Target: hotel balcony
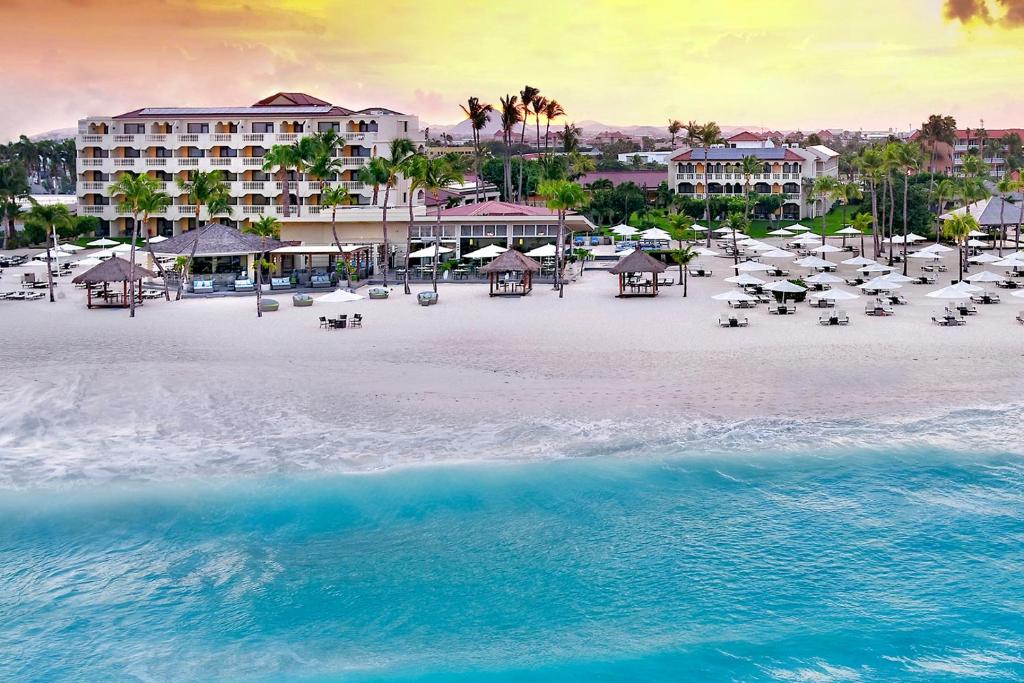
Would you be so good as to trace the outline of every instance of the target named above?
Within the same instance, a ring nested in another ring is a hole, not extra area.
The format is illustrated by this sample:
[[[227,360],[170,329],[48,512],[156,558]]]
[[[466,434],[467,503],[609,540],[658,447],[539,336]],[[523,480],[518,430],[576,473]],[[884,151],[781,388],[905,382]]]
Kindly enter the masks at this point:
[[[119,147],[127,146],[142,149],[155,144],[174,145],[187,145],[205,149],[215,146],[226,146],[239,149],[249,146],[256,145],[267,147],[274,144],[289,144],[305,136],[312,136],[314,132],[300,133],[162,133],[130,134],[87,134],[79,133],[76,138],[76,144],[80,149],[89,146],[110,150]],[[340,131],[338,136],[347,142],[376,142],[381,140],[379,132],[372,131],[360,132],[348,132]]]

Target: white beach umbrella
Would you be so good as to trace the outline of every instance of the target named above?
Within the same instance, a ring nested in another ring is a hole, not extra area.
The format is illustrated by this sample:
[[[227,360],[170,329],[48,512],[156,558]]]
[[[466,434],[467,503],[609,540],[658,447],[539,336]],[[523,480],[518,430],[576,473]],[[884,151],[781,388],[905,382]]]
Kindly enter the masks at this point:
[[[1024,268],[1024,260],[1013,256],[1013,257],[1001,259],[992,263],[992,265],[1017,269]]]
[[[709,229],[707,227],[700,225],[695,223],[695,224],[690,227],[690,231],[691,230],[698,232],[705,232]]]
[[[462,258],[475,259],[479,259],[494,258],[508,250],[506,248],[499,245],[491,244],[463,255]]]
[[[967,260],[971,263],[978,264],[988,264],[998,262],[1003,260],[1005,258],[990,254],[980,254],[980,255],[971,257]]]
[[[795,264],[802,267],[815,268],[821,268],[836,267],[835,263],[816,256],[809,256],[795,261]]]
[[[435,253],[435,246],[429,246],[413,252],[409,254],[409,258],[432,258]],[[437,253],[440,254],[452,253],[453,249],[441,246],[442,247],[437,247]]]
[[[986,238],[990,236],[987,233],[976,230],[971,230],[967,235],[967,237],[972,238]]]
[[[985,291],[980,287],[975,286],[962,282],[952,285],[927,293],[925,297],[941,299],[962,299],[968,297],[970,294]]]
[[[902,288],[902,285],[888,280],[883,277],[877,277],[858,286],[858,288],[865,290],[889,291],[893,289],[897,289]]]
[[[739,290],[732,290],[730,291],[714,295],[710,298],[717,300],[734,302],[741,301],[756,301],[756,298]]]
[[[895,272],[890,272],[890,273],[883,275],[878,278],[893,283],[902,284],[915,281],[915,278],[902,275],[901,273]]]
[[[75,262],[77,266],[86,268],[90,268],[104,262],[102,260],[94,257],[87,257]]]
[[[110,249],[104,249],[99,251],[92,254],[91,256],[98,259],[105,260],[110,258],[116,255],[114,251]]]
[[[763,285],[767,282],[748,273],[741,273],[741,274],[728,277],[723,280],[726,282],[742,286],[755,285]]]
[[[150,237],[149,241],[151,244],[155,244],[160,243],[167,240],[167,237],[160,235]]]
[[[934,243],[918,250],[918,252],[926,252],[945,253],[949,252],[954,251],[954,249],[944,245],[938,243]]]
[[[810,250],[810,251],[820,253],[834,253],[843,251],[843,249],[830,244],[822,244]]]
[[[62,244],[57,247],[60,251],[72,254],[85,249],[76,245],[70,244]]]
[[[1007,277],[985,270],[976,273],[963,278],[971,283],[980,282],[985,282],[992,283],[1005,281]]]
[[[796,256],[796,254],[785,250],[779,249],[772,249],[772,250],[761,253],[761,258],[792,258]]]
[[[800,232],[812,232],[812,228],[806,227],[800,223],[796,223],[785,227],[789,230],[795,233]]]
[[[856,299],[861,296],[842,289],[834,288],[833,289],[823,292],[811,294],[811,298],[821,300],[843,301]]]
[[[867,258],[863,256],[859,256],[844,260],[841,263],[845,265],[864,266],[871,265],[875,265],[876,261]]]
[[[733,228],[726,226],[721,226],[713,231],[714,233],[718,234],[722,234],[733,233]]]
[[[820,244],[821,240],[820,235],[816,235],[808,233],[794,238],[793,242],[805,245]]]
[[[621,237],[628,237],[637,234],[639,230],[625,224],[621,224],[616,226],[611,229],[611,232]]]
[[[117,241],[106,238],[101,238],[94,240],[87,243],[87,246],[92,247],[104,247],[115,246],[119,244]]]
[[[641,231],[640,236],[643,240],[661,241],[667,241],[671,239],[671,235],[666,231],[656,227]]]
[[[753,261],[744,261],[732,266],[734,268],[739,272],[767,272],[768,270],[772,270],[772,267],[765,264]]]
[[[700,256],[704,256],[713,257],[721,255],[719,252],[703,247],[697,247],[693,250]]]
[[[861,235],[862,232],[851,226],[846,226],[834,234],[846,236],[849,235]]]
[[[1024,299],[1024,290],[1020,291],[1014,292],[1010,295],[1017,298],[1019,298]]]
[[[780,280],[771,283],[765,286],[765,289],[774,292],[778,292],[786,294],[793,293],[801,293],[807,291],[806,288],[796,284],[787,280]]]
[[[359,300],[364,298],[363,296],[340,288],[329,293],[319,297],[317,297],[316,301],[324,303],[341,303]]]
[[[786,237],[793,236],[795,233],[791,231],[784,228],[780,228],[766,233],[769,235],[781,237]]]
[[[132,249],[132,244],[123,243],[125,244],[120,244],[109,250],[116,254],[129,253]]]
[[[984,247],[989,246],[988,243],[977,239],[969,239],[966,243],[967,246],[972,247]]]
[[[804,278],[804,281],[814,284],[836,284],[844,282],[844,279],[830,273],[823,272]]]
[[[48,256],[52,260],[60,256],[58,250],[50,250],[49,252],[43,251],[33,255],[31,258],[34,260],[45,261]]]
[[[556,245],[548,243],[527,252],[525,255],[530,257],[543,258],[556,256],[557,250]],[[626,254],[631,253],[627,251]]]
[[[908,243],[914,243],[925,240],[926,238],[920,235],[911,232],[905,238]]]
[[[756,242],[747,246],[748,249],[758,253],[771,251],[776,250],[775,246],[766,243],[760,242]]]
[[[857,269],[857,271],[865,274],[889,272],[895,269],[893,267],[877,263],[872,263]]]
[[[907,258],[936,261],[943,259],[944,255],[942,253],[927,251],[919,251],[908,254]]]

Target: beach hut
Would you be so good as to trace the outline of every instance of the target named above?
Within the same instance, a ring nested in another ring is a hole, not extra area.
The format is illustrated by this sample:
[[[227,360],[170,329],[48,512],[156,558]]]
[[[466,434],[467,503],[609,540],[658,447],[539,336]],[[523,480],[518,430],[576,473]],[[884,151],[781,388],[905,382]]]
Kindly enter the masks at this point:
[[[87,307],[129,307],[129,290],[138,297],[136,301],[137,305],[141,303],[142,281],[145,277],[156,277],[153,272],[138,265],[134,267],[134,282],[129,285],[131,266],[130,262],[115,256],[91,268],[73,279],[73,284],[87,284]],[[92,285],[102,284],[103,288],[99,295],[102,301],[94,303]],[[109,291],[109,283],[122,283],[122,292]],[[134,289],[137,281],[139,290]]]
[[[619,276],[619,292],[618,297],[631,297],[636,296],[653,297],[658,295],[658,280],[657,275],[664,272],[667,267],[664,263],[654,258],[638,248],[627,256],[623,258],[609,271]],[[650,273],[654,276],[649,280],[641,280],[628,277],[638,273]]]
[[[523,296],[532,291],[532,280],[533,274],[541,271],[541,265],[536,261],[513,249],[509,249],[498,256],[488,264],[479,268],[477,272],[487,275],[489,283],[489,296]]]

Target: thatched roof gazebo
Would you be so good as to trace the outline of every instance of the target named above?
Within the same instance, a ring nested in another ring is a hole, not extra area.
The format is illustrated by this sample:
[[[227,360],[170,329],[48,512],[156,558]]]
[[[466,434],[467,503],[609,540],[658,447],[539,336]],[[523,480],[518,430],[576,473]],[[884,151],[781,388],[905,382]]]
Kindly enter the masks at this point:
[[[609,272],[619,275],[619,292],[618,297],[653,297],[658,295],[658,275],[667,269],[667,265],[638,248],[620,260]],[[644,273],[650,273],[655,276],[650,279],[642,280],[634,275]]]
[[[509,249],[497,257],[490,263],[477,269],[479,273],[484,273],[488,275],[490,296],[523,296],[532,291],[532,274],[541,271],[541,265],[533,259],[514,249]]]
[[[268,237],[263,244],[259,236],[244,233],[237,229],[218,223],[212,223],[184,232],[155,245],[152,250],[157,254],[172,255],[190,255],[195,244],[195,257],[236,256],[256,254],[264,250],[271,251],[284,245],[279,241]]]
[[[129,281],[132,277],[131,269],[133,265],[127,260],[114,256],[109,259],[76,276],[72,282],[76,284],[85,284],[87,288],[87,307],[126,307],[130,306],[129,295]],[[148,277],[156,277],[153,272],[137,264],[134,267],[134,281],[131,286],[131,294],[137,296],[136,304],[140,306],[142,299],[142,279]],[[102,284],[103,288],[99,295],[102,299],[101,303],[93,303],[93,285]],[[122,292],[109,292],[108,285],[112,282],[122,282]],[[134,288],[137,281],[138,289]]]

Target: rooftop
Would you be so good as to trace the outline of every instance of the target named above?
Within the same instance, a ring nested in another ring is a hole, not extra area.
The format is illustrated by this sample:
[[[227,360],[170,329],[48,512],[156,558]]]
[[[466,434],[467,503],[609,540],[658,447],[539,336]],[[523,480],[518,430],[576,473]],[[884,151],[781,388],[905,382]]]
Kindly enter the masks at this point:
[[[383,107],[376,107],[359,110],[353,110],[329,103],[323,100],[304,93],[285,93],[281,92],[260,100],[252,105],[246,106],[200,107],[147,107],[116,115],[113,119],[131,119],[135,118],[209,116],[274,116],[283,115],[320,116],[347,116],[358,114],[371,116],[400,115],[400,113]]]
[[[769,161],[805,161],[805,158],[789,148],[731,148],[713,147],[711,148],[696,148],[688,150],[672,158],[672,161],[701,161],[705,160],[712,161],[739,161],[746,156],[752,156],[760,160]]]
[[[493,200],[441,210],[441,217],[468,216],[556,216],[555,212],[545,207],[538,207]]]
[[[768,140],[767,136],[749,131],[742,131],[727,138],[727,142],[753,142],[757,141],[762,142]]]
[[[195,256],[238,255],[257,253],[264,249],[270,251],[282,246],[282,242],[269,238],[261,245],[261,238],[218,223],[212,223],[195,230],[191,230],[170,238],[154,246],[154,251],[161,254],[191,254],[194,242],[198,239]]]

